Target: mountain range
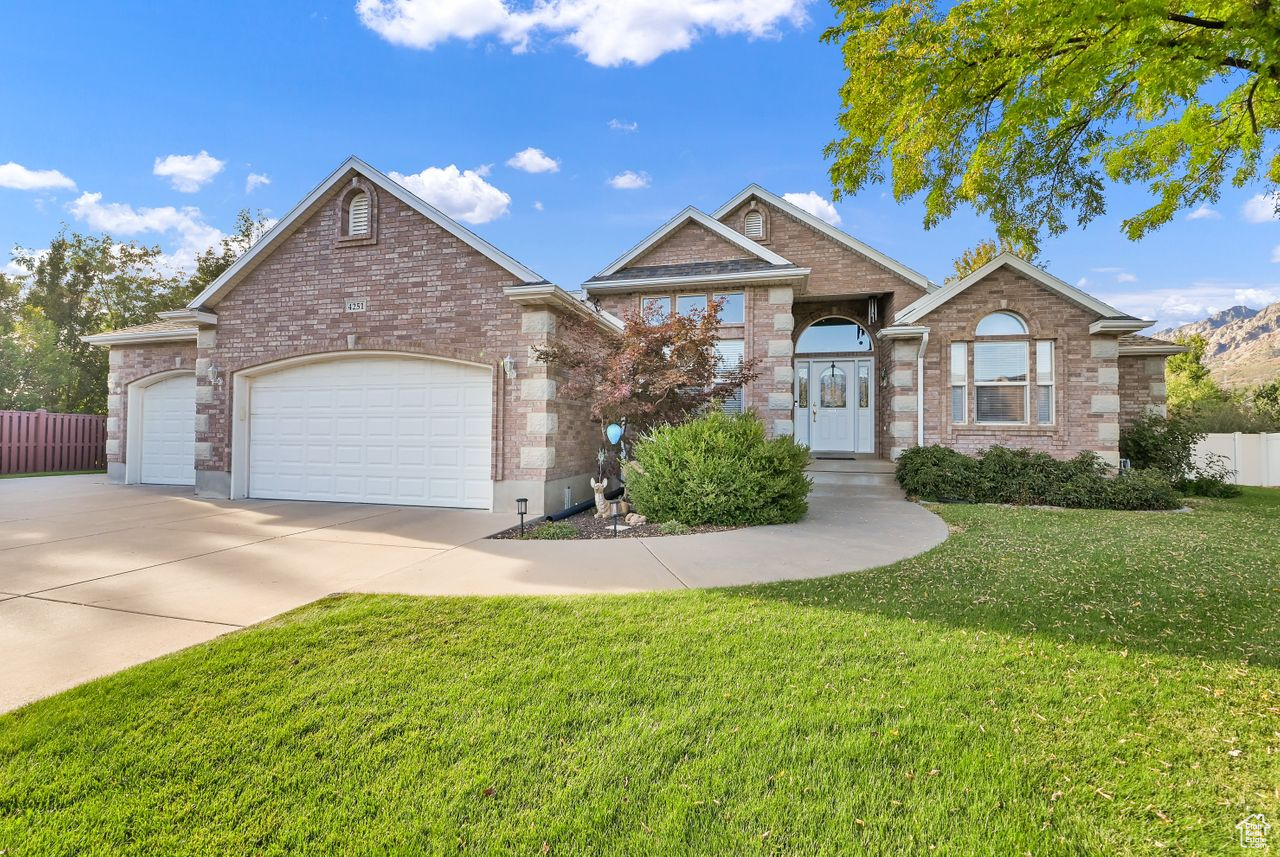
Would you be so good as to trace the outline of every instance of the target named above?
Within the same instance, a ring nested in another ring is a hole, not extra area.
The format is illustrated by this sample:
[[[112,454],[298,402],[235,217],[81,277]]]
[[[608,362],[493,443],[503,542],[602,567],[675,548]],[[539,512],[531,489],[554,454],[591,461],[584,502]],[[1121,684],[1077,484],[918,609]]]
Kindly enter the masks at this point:
[[[1214,379],[1223,387],[1234,389],[1265,383],[1280,378],[1280,301],[1257,310],[1239,304],[1216,313],[1203,320],[1154,333],[1155,338],[1171,340],[1179,336],[1202,335],[1206,341],[1205,363]]]

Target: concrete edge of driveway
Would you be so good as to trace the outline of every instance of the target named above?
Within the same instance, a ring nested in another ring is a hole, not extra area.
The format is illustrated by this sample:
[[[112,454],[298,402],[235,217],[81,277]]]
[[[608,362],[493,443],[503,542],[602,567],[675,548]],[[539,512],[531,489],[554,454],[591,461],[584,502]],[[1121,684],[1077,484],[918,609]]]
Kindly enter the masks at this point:
[[[871,569],[918,555],[944,542],[950,532],[944,521],[921,505],[896,498],[867,498],[862,500],[817,505],[798,523],[681,536],[585,540],[539,541],[475,539],[425,560],[355,585],[348,592],[423,595],[524,595],[618,593],[743,585],[820,577]]]

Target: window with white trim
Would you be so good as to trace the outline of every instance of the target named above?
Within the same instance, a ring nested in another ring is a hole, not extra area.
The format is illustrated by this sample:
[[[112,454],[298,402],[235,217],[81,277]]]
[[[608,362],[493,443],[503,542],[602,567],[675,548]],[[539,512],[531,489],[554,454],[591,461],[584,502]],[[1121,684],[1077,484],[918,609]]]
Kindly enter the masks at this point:
[[[1036,376],[1037,423],[1044,425],[1052,424],[1056,421],[1055,406],[1055,342],[1048,340],[1036,341],[1036,358],[1035,362]]]
[[[678,295],[676,302],[677,314],[688,317],[696,313],[705,314],[708,306],[708,297],[704,294],[695,294],[693,295]]]
[[[730,292],[728,293],[717,293],[713,296],[716,301],[720,302],[719,313],[720,324],[744,324],[745,312],[745,301],[743,292]]]
[[[347,235],[351,237],[367,236],[370,231],[370,223],[371,201],[368,193],[362,191],[352,196],[348,204]]]
[[[975,423],[1010,423],[1023,424],[1027,422],[1028,375],[1029,345],[1028,341],[979,341],[974,343],[974,363]]]
[[[644,297],[641,301],[641,312],[645,321],[651,324],[658,324],[664,322],[671,314],[671,298],[666,296],[659,297]]]
[[[951,422],[961,424],[967,423],[968,381],[968,345],[964,342],[955,342],[950,345]]]
[[[1025,335],[1029,332],[1023,320],[1013,313],[1005,311],[998,311],[985,316],[978,324],[975,332],[977,336],[1018,335]]]
[[[746,237],[755,240],[759,240],[765,238],[765,224],[763,212],[754,210],[749,212],[745,215],[744,222],[744,233]]]
[[[743,362],[745,353],[744,340],[720,340],[715,347],[718,373],[716,380],[718,384],[724,380],[728,372],[740,368]],[[732,396],[725,398],[722,402],[722,409],[727,413],[735,414],[743,412],[744,406],[743,388],[738,388]]]

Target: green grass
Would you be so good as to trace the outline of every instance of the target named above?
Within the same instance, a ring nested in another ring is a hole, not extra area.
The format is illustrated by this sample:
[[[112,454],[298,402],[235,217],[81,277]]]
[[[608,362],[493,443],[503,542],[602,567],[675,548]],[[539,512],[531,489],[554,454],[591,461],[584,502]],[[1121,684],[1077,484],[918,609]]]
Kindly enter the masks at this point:
[[[32,478],[41,477],[79,475],[96,475],[105,474],[106,470],[84,470],[80,471],[65,471],[0,474],[0,479]]]
[[[439,599],[348,597],[328,599],[265,624],[98,681],[0,718],[0,851],[6,854],[671,854],[1237,854],[1233,824],[1252,811],[1280,818],[1280,492],[1254,489],[1235,501],[1194,501],[1191,513],[1136,513],[959,506],[938,508],[955,532],[945,544],[923,556],[879,570],[807,582],[619,597]]]

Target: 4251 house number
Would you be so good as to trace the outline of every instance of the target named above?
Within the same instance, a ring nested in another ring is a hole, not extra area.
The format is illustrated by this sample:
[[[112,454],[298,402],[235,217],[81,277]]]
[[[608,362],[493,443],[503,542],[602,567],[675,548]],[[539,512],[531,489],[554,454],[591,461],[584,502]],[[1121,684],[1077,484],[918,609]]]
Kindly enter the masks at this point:
[[[345,301],[345,312],[362,312],[368,309],[368,299],[349,299]]]

